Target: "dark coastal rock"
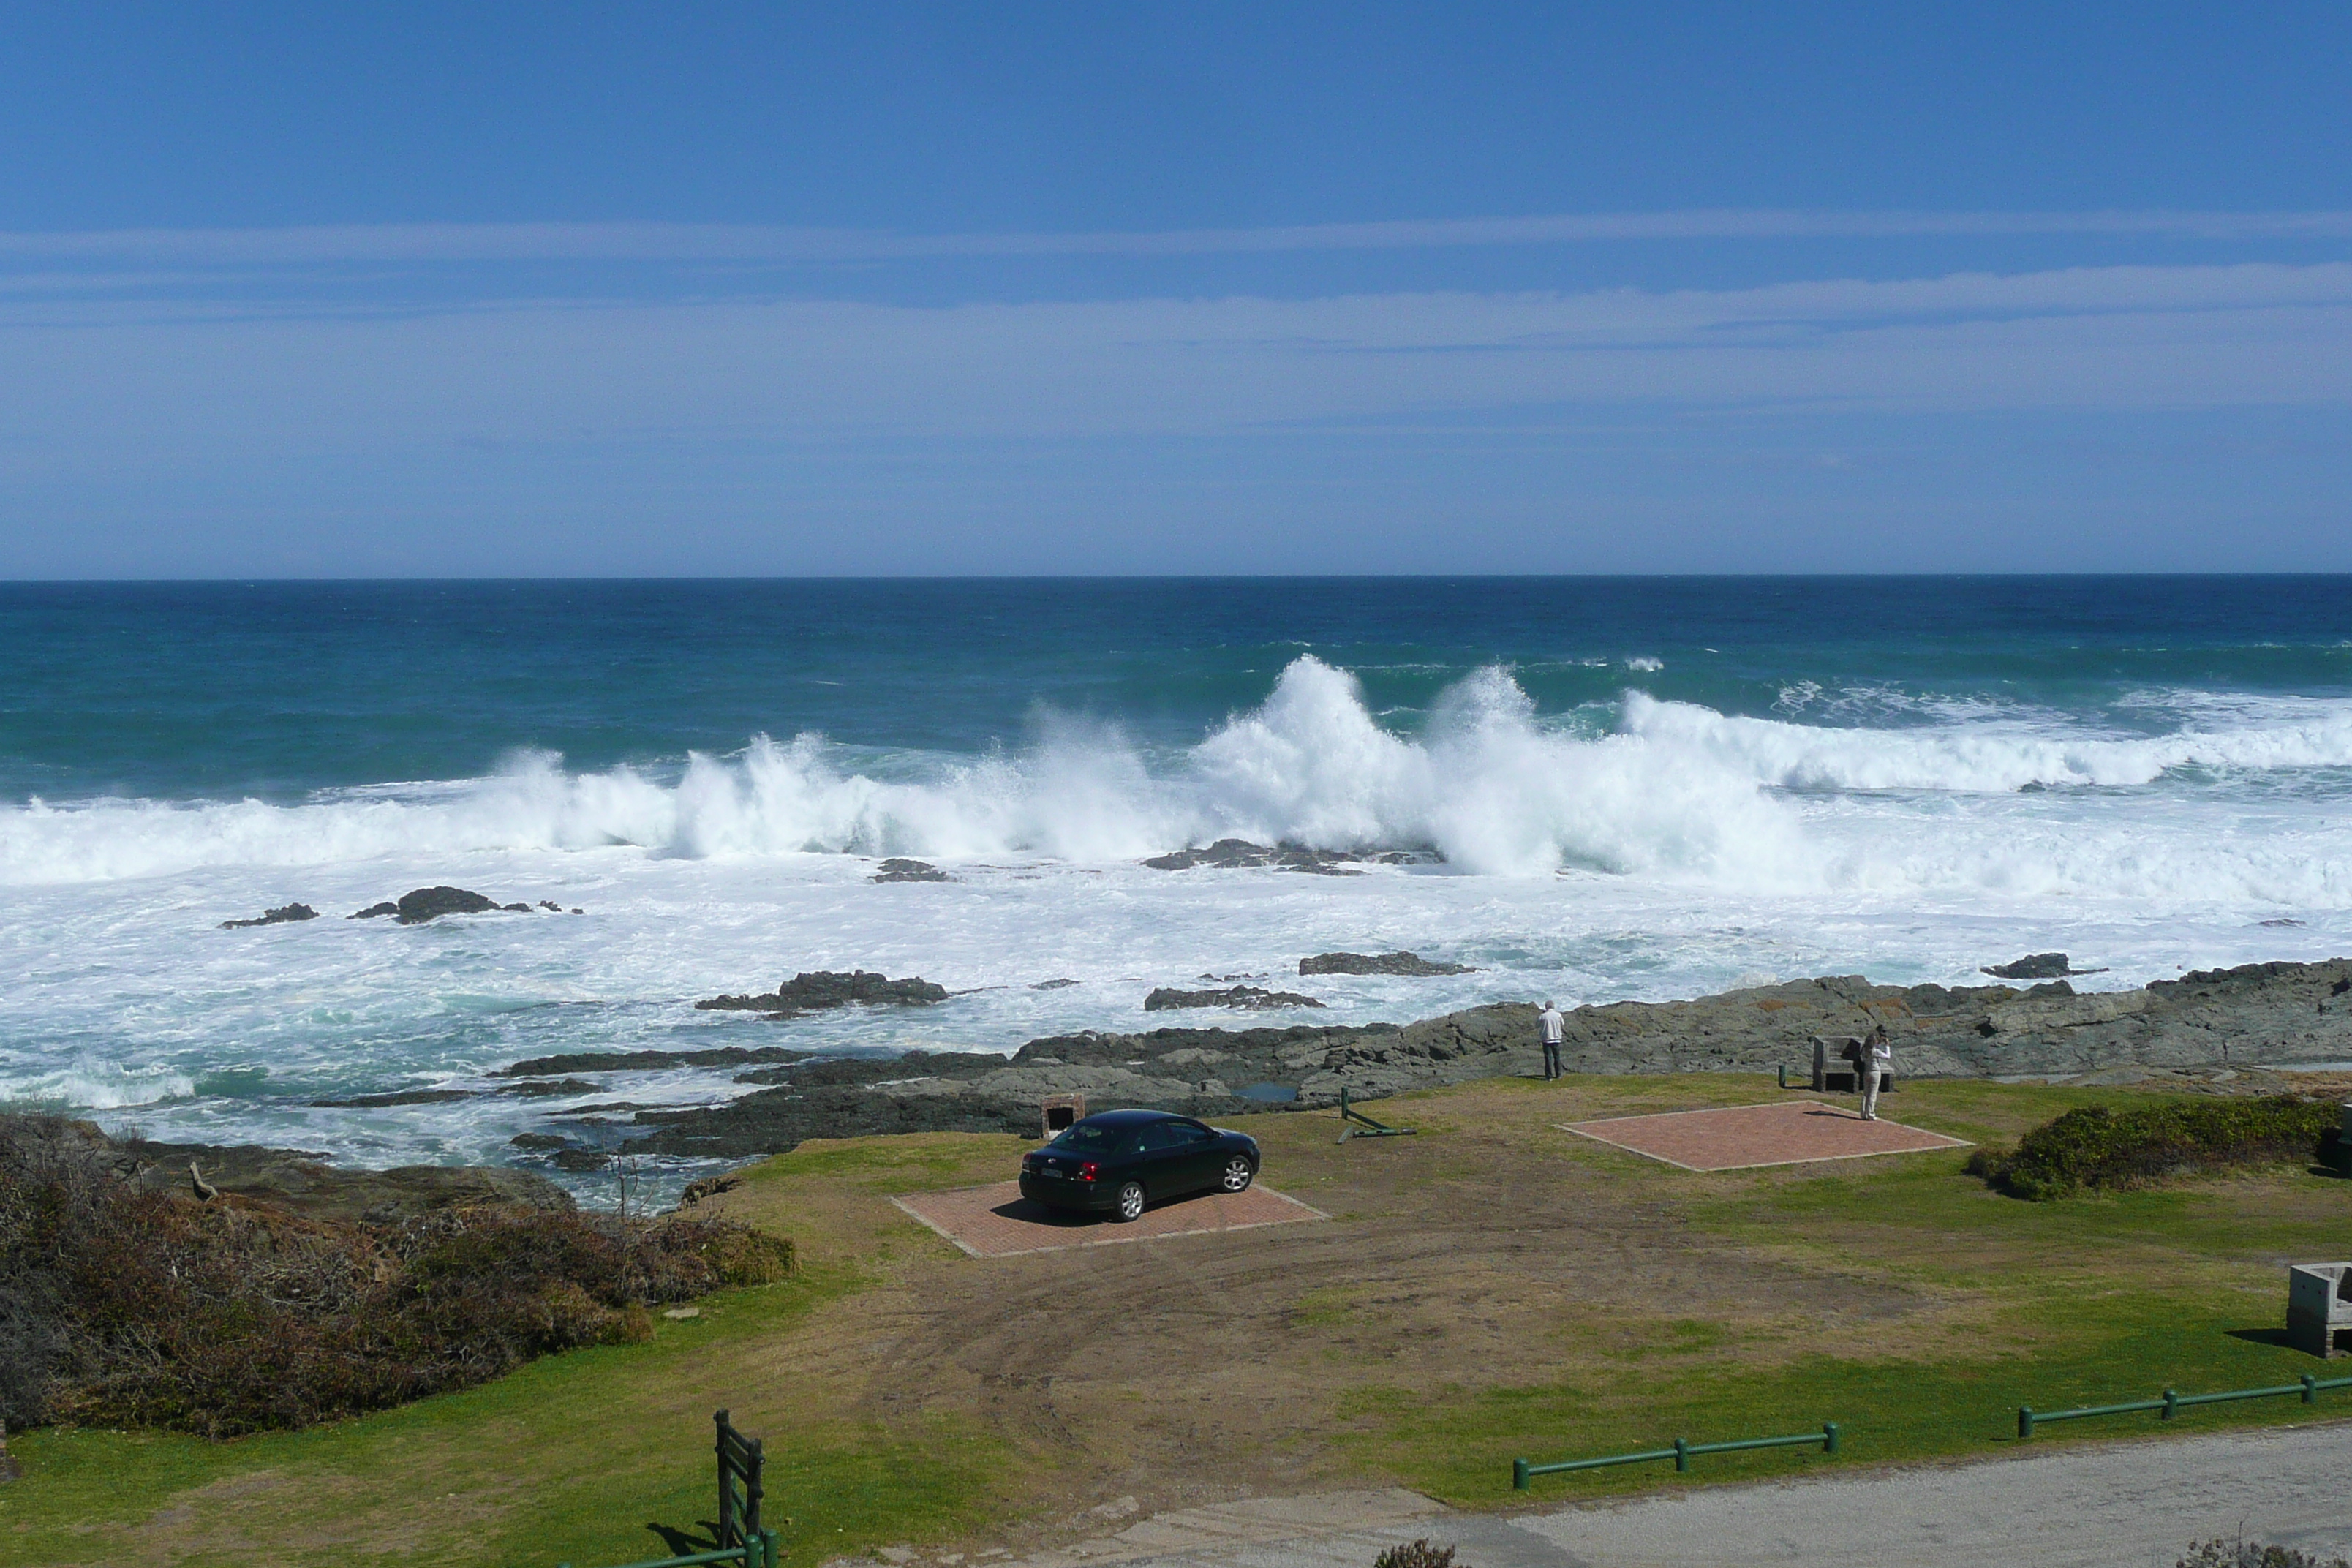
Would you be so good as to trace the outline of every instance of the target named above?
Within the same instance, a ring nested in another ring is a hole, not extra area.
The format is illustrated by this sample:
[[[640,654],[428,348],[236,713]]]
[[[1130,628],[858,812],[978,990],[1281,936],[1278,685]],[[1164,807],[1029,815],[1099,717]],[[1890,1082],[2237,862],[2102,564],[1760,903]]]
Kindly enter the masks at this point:
[[[875,883],[918,882],[948,882],[955,879],[929,863],[914,859],[893,858],[882,861],[877,873],[867,879]]]
[[[445,915],[491,911],[530,912],[531,906],[520,903],[503,905],[479,892],[446,886],[413,889],[394,902],[381,902],[354,912],[349,919],[369,919],[390,915],[401,925],[422,924]]]
[[[1475,972],[1474,966],[1427,961],[1410,952],[1398,951],[1381,954],[1363,954],[1349,952],[1328,952],[1300,960],[1297,970],[1302,976],[1332,973],[1357,975],[1390,975],[1417,977],[1454,975]]]
[[[1030,989],[1039,991],[1055,990],[1077,985],[1081,982],[1067,978],[1057,978],[1031,984]]]
[[[922,1005],[944,1001],[949,994],[945,988],[917,976],[893,980],[878,973],[858,972],[803,972],[768,994],[727,995],[698,1001],[694,1005],[700,1010],[746,1010],[789,1016],[800,1012],[872,1005]]]
[[[407,1166],[383,1171],[331,1167],[319,1154],[253,1145],[220,1146],[108,1140],[115,1166],[150,1189],[185,1192],[191,1185],[190,1164],[201,1170],[204,1181],[222,1193],[268,1202],[311,1219],[394,1223],[438,1209],[484,1204],[518,1205],[537,1209],[569,1210],[575,1206],[570,1194],[541,1175],[503,1167]]]
[[[806,1059],[810,1053],[781,1047],[729,1047],[693,1051],[582,1052],[525,1059],[487,1075],[491,1077],[532,1078],[586,1071],[656,1070],[681,1068],[713,1068],[793,1062]]]
[[[498,909],[496,901],[478,892],[446,886],[414,890],[402,896],[396,902],[396,922],[402,924],[419,924],[446,915],[483,912]]]
[[[516,1135],[509,1140],[510,1146],[534,1152],[550,1152],[571,1147],[570,1141],[559,1135],[541,1133],[526,1132]]]
[[[1356,875],[1351,867],[1360,863],[1399,864],[1423,862],[1435,858],[1418,852],[1401,850],[1369,852],[1337,851],[1258,845],[1240,838],[1223,838],[1205,847],[1192,848],[1144,859],[1143,866],[1162,870],[1267,868],[1326,875]]]
[[[2062,980],[2035,986],[1874,985],[1864,976],[1832,976],[1748,988],[1686,1001],[1580,1006],[1565,1016],[1564,1065],[1573,1072],[1638,1074],[1809,1067],[1811,1036],[1846,1037],[1888,1027],[1897,1071],[1913,1077],[2176,1078],[2352,1059],[2352,959],[2192,973],[2135,991],[2078,994]],[[997,1131],[1035,1135],[1045,1095],[1085,1093],[1091,1107],[1137,1106],[1210,1118],[1332,1106],[1342,1089],[1361,1100],[1487,1077],[1540,1072],[1533,1003],[1478,1006],[1404,1026],[1154,1029],[1139,1034],[1086,1033],[1032,1040],[1009,1060],[964,1052],[813,1065],[728,1105],[638,1113],[628,1148],[667,1154],[739,1157],[789,1149],[802,1139],[902,1131]],[[1266,1085],[1294,1091],[1295,1100],[1275,1103]]]
[[[2074,975],[2083,975],[2105,973],[2105,969],[2077,969],[2070,967],[2069,954],[2062,952],[2030,954],[2010,963],[1985,967],[1980,973],[1998,978],[2019,980],[2051,980]]]
[[[307,904],[295,902],[278,908],[267,910],[260,917],[250,919],[235,919],[220,922],[220,929],[240,929],[310,921],[320,918],[317,910]]]
[[[604,1093],[607,1089],[607,1085],[582,1079],[566,1078],[559,1079],[539,1079],[516,1083],[497,1091],[503,1096],[524,1098],[553,1098]]]
[[[917,1050],[896,1055],[847,1057],[808,1061],[801,1065],[768,1068],[737,1075],[735,1082],[768,1086],[788,1084],[809,1087],[906,1081],[943,1075],[971,1077],[1004,1067],[1007,1058],[996,1053],[936,1052]]]
[[[1244,984],[1214,990],[1187,991],[1166,987],[1155,988],[1147,997],[1143,1005],[1147,1011],[1212,1007],[1262,1009],[1291,1007],[1321,1007],[1325,1005],[1313,997]]]
[[[310,1100],[305,1103],[315,1108],[351,1109],[372,1109],[428,1104],[439,1104],[476,1098],[478,1091],[461,1089],[414,1089]]]

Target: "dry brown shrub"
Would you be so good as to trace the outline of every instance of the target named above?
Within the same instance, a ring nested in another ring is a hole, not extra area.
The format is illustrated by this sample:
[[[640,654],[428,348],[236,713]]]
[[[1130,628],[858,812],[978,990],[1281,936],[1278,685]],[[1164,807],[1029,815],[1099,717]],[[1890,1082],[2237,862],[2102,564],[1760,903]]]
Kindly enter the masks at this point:
[[[532,1358],[583,1345],[640,1342],[653,1334],[649,1307],[700,1296],[723,1285],[768,1282],[792,1268],[791,1244],[727,1221],[683,1218],[636,1224],[601,1215],[498,1206],[443,1210],[393,1226],[309,1221],[268,1204],[145,1191],[110,1169],[103,1144],[51,1118],[0,1118],[0,1418],[17,1426],[51,1419],[169,1426],[222,1436],[331,1419],[494,1378]]]

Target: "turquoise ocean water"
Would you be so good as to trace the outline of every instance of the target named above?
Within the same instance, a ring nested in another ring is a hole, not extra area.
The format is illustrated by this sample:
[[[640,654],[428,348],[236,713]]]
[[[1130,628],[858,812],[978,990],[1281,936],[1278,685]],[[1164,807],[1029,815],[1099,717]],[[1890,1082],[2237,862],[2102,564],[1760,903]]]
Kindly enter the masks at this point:
[[[1653,998],[1820,972],[1951,981],[2029,949],[2063,947],[2119,985],[2213,963],[2352,952],[2352,584],[2341,578],[1777,579],[0,584],[0,1095],[175,1136],[269,1140],[366,1161],[503,1159],[513,1133],[617,1101],[677,1103],[740,1092],[723,1075],[608,1076],[600,1096],[348,1110],[310,1101],[417,1088],[476,1088],[486,1068],[550,1050],[687,1047],[744,1038],[842,1048],[1005,1047],[1061,1028],[1139,1026],[1146,990],[1200,973],[1278,973],[1324,948],[1401,946],[1482,966],[1456,981],[1331,980],[1318,1021],[1412,1017],[1491,997]],[[691,998],[851,965],[925,975],[967,994],[935,1010],[770,1025],[692,1011]],[[1428,858],[1350,878],[1146,869],[1143,857],[1228,835],[1343,848],[1416,848]],[[482,916],[407,930],[337,919],[247,931],[217,924],[297,899],[334,916],[438,881],[589,913]],[[873,885],[872,859],[929,858],[954,882]]]

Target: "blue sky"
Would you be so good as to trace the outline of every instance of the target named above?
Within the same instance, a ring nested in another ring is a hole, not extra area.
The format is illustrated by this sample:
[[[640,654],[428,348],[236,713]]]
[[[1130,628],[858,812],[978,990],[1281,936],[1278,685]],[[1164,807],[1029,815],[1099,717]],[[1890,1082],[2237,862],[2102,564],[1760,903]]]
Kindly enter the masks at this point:
[[[12,6],[0,22],[0,576],[927,573],[2352,569],[2352,13],[2340,6],[908,6],[866,17],[845,6]]]

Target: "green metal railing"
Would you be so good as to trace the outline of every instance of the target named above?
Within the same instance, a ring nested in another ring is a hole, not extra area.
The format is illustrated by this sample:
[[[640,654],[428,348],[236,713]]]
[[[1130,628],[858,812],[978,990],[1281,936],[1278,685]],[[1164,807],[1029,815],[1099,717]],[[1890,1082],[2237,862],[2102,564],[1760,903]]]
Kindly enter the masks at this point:
[[[2172,1420],[2182,1407],[2297,1394],[2305,1405],[2315,1404],[2320,1390],[2352,1387],[2352,1377],[2321,1380],[2305,1373],[2297,1384],[2197,1394],[2182,1394],[2168,1387],[2158,1398],[2040,1414],[2029,1405],[2016,1408],[2016,1435],[2021,1439],[2030,1439],[2039,1426],[2053,1422],[2158,1411],[2161,1419]]]
[[[1339,1111],[1342,1121],[1342,1130],[1338,1142],[1343,1143],[1352,1138],[1417,1135],[1417,1129],[1390,1127],[1351,1108],[1348,1088],[1342,1085],[1339,1097]]]
[[[718,1495],[714,1545],[708,1550],[623,1565],[626,1568],[699,1568],[708,1564],[733,1564],[740,1568],[781,1568],[782,1550],[776,1531],[763,1527],[761,1515],[763,1498],[763,1445],[760,1439],[746,1436],[731,1426],[727,1409],[713,1414]],[[557,1568],[572,1568],[566,1562]]]
[[[740,1564],[741,1568],[781,1568],[782,1551],[776,1531],[763,1529],[740,1545],[622,1565],[622,1568],[698,1568],[706,1564]],[[558,1568],[572,1568],[568,1563],[558,1564]]]
[[[1840,1451],[1840,1426],[1834,1423],[1824,1423],[1820,1431],[1800,1435],[1697,1444],[1677,1436],[1670,1447],[1606,1457],[1538,1465],[1522,1458],[1513,1461],[1513,1489],[1527,1491],[1534,1476],[1671,1459],[1678,1472],[1687,1472],[1692,1456],[1767,1448],[1821,1446],[1825,1454],[1835,1455]]]

